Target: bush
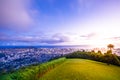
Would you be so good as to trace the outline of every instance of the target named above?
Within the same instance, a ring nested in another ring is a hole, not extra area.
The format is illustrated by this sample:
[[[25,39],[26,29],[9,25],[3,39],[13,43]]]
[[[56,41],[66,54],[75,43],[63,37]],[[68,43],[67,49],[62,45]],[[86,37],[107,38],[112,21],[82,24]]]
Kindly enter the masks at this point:
[[[65,55],[67,59],[68,58],[80,58],[89,59],[102,62],[109,64],[112,64],[120,66],[120,57],[115,54],[112,54],[110,50],[108,51],[107,52],[107,53],[102,54],[101,51],[98,51],[96,54],[94,51],[88,52],[83,52],[79,51],[75,52]]]

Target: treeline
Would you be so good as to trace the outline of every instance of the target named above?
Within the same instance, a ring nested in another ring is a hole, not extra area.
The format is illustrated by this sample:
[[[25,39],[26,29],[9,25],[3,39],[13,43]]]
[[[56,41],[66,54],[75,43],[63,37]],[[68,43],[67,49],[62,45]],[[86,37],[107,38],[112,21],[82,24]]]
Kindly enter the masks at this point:
[[[109,64],[107,65],[112,64],[120,66],[120,56],[115,55],[117,54],[112,54],[112,52],[113,51],[109,50],[107,52],[103,54],[101,51],[95,52],[96,51],[87,52],[83,51],[79,51],[68,54],[65,55],[67,59],[68,58],[80,58],[93,60],[103,62]]]
[[[53,60],[49,62],[34,66],[30,66],[25,68],[20,69],[17,71],[13,73],[8,73],[5,75],[4,73],[3,77],[1,74],[0,79],[1,80],[37,80],[47,72],[54,68],[62,63],[67,59],[65,58],[58,58],[60,59]]]

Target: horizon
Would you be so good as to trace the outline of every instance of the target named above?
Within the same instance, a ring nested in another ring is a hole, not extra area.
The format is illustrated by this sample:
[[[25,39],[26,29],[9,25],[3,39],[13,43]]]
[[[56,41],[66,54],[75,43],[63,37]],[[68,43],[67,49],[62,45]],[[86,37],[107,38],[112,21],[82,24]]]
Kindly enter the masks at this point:
[[[96,48],[97,47],[99,48],[104,47],[106,48],[108,44],[114,44],[116,48],[120,48],[120,42],[119,44],[120,38],[120,33],[119,29],[120,25],[120,1],[118,0],[9,0],[0,0],[0,46],[40,46],[38,45],[47,46],[57,46],[55,45],[62,46],[66,45],[68,46],[81,45],[86,46],[84,45],[89,46]]]
[[[11,46],[0,46],[0,49],[4,48],[2,49],[7,48],[67,48],[80,49],[86,49],[87,51],[87,49],[96,51],[100,50],[101,51],[105,51],[103,50],[107,51],[108,49],[108,47],[99,47],[95,46],[97,47],[86,45],[30,45],[32,46],[28,45],[30,46],[26,45],[16,45],[18,46],[13,45]],[[112,49],[116,50],[114,49],[120,49],[119,47],[116,47]]]
[[[25,46],[21,46],[17,45],[19,46],[0,46],[0,48],[73,48],[86,49],[90,49],[91,47],[87,45],[39,45],[35,46],[31,45],[32,46],[27,46],[23,45]]]

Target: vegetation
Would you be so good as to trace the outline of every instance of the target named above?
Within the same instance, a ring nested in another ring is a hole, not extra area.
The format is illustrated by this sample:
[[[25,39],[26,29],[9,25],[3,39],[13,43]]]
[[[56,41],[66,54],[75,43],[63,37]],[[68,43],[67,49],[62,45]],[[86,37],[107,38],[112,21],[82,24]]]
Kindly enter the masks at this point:
[[[45,63],[35,66],[30,66],[26,68],[23,68],[13,73],[8,74],[0,76],[0,80],[37,80],[43,75],[47,72],[54,68],[62,63],[67,59],[65,58],[61,58]]]
[[[120,56],[115,55],[117,54],[112,54],[112,50],[114,47],[114,45],[113,44],[109,44],[107,47],[109,48],[107,52],[103,54],[101,51],[96,52],[93,50],[90,52],[89,52],[81,51],[83,52],[79,51],[75,52],[65,55],[67,58],[80,58],[89,59],[102,62],[109,64],[107,65],[112,64],[120,66]]]
[[[78,58],[89,59],[102,62],[109,64],[107,65],[112,64],[120,66],[120,60],[119,56],[115,55],[117,54],[112,54],[112,51],[110,50],[108,50],[107,53],[102,54],[101,51],[95,52],[94,51],[88,52],[83,52],[79,51],[75,52],[65,55],[67,58]]]
[[[113,44],[108,44],[107,48],[108,47],[111,51],[114,47],[114,45]]]
[[[106,65],[105,63],[93,61],[92,60],[80,59],[67,59],[63,64],[57,67],[46,74],[41,78],[38,80],[120,80],[120,67],[112,65],[110,66]]]

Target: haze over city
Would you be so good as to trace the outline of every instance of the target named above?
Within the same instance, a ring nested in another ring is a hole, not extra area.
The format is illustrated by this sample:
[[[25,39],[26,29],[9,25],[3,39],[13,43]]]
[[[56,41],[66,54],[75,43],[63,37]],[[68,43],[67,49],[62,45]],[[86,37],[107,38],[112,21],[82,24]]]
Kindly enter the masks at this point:
[[[120,25],[120,0],[0,0],[0,46],[17,46],[26,45],[24,46],[49,45],[88,45],[96,47],[106,47],[106,45],[110,43],[115,45],[115,47],[119,47],[120,43],[119,44],[120,37],[120,33],[119,29]]]

